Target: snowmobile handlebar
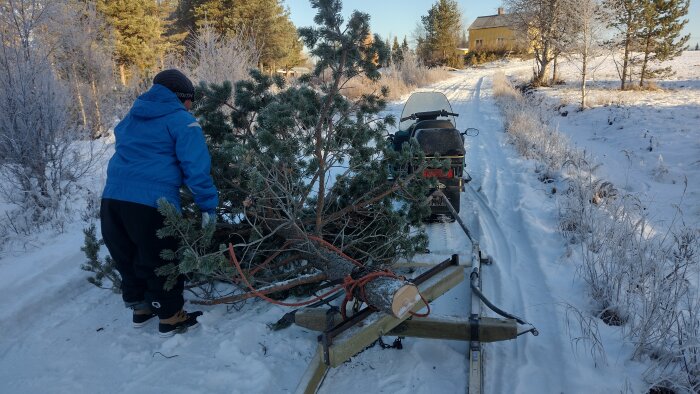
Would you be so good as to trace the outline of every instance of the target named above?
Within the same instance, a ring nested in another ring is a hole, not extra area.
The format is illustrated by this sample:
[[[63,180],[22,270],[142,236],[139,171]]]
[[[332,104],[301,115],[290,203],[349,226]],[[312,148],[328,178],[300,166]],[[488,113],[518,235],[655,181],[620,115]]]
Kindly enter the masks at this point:
[[[418,119],[423,120],[434,119],[440,116],[446,117],[447,116],[453,116],[457,117],[459,114],[447,111],[443,109],[443,110],[428,111],[422,112],[417,112],[406,117],[400,119],[401,122],[408,120],[414,120]]]

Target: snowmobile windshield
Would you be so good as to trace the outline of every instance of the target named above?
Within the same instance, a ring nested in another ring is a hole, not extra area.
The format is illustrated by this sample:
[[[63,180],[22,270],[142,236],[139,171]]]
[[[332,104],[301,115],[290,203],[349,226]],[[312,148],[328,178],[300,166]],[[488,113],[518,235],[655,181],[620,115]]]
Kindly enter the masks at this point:
[[[448,100],[444,94],[439,92],[416,92],[411,95],[405,104],[400,118],[410,117],[413,114],[423,112],[444,110],[448,112],[452,112],[452,108]],[[399,126],[400,130],[407,130],[412,124],[416,122],[416,119],[408,119],[401,122]],[[447,119],[455,126],[457,125],[453,116],[448,116]],[[439,117],[443,119],[445,117]]]

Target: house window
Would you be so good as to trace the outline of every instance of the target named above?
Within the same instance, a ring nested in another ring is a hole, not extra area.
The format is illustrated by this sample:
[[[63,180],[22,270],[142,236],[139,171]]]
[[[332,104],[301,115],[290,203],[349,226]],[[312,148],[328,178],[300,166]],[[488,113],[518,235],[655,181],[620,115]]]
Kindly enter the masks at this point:
[[[497,43],[500,47],[501,46],[505,44],[505,39],[501,37],[497,38]]]
[[[476,41],[475,39],[476,47],[481,47],[483,44],[483,40],[481,39],[477,39]]]

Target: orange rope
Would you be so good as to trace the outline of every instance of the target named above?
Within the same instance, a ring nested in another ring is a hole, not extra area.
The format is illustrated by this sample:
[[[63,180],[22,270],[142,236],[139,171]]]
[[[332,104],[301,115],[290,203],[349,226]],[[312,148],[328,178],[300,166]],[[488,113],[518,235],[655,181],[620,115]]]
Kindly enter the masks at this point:
[[[374,271],[358,279],[354,279],[349,275],[344,278],[343,286],[345,290],[346,294],[341,307],[341,313],[344,320],[347,320],[346,310],[347,304],[354,296],[356,289],[359,289],[359,299],[366,303],[365,285],[375,278],[384,277],[398,278],[396,275],[388,271]]]
[[[235,255],[232,244],[230,243],[228,248],[231,259],[243,281],[254,295],[262,299],[273,304],[291,307],[300,307],[312,304],[325,298],[342,289],[342,285],[337,286],[320,296],[316,296],[309,300],[297,303],[286,303],[269,298],[254,288],[247,279],[242,270],[239,262]]]
[[[320,296],[315,296],[308,300],[297,303],[287,303],[275,300],[268,297],[253,287],[248,281],[233,250],[233,246],[230,242],[228,250],[231,260],[244,283],[254,295],[270,303],[283,306],[296,307],[302,307],[320,301],[344,288],[346,294],[341,307],[341,313],[344,320],[348,319],[346,312],[348,302],[353,299],[356,290],[358,290],[358,296],[361,301],[366,303],[366,297],[365,288],[366,284],[375,279],[382,277],[398,279],[403,279],[388,270],[371,272],[356,280],[349,275],[344,278],[343,283],[333,288],[329,291]],[[313,236],[309,236],[310,239],[320,243],[326,247],[332,250],[359,267],[364,268],[363,264],[345,254],[339,249],[321,238]],[[409,312],[412,316],[421,317],[426,317],[431,313],[430,305],[419,291],[419,295],[428,309],[426,313],[422,314],[413,312]],[[276,254],[272,257],[267,259],[263,264],[269,263]],[[289,242],[282,247],[284,248],[288,247]]]
[[[418,293],[421,299],[427,307],[427,311],[424,313],[420,313],[409,311],[410,314],[415,317],[424,318],[429,316],[431,312],[431,310],[430,306],[428,302],[423,296],[420,292]]]
[[[346,312],[347,304],[354,296],[355,290],[359,288],[359,299],[366,303],[365,285],[376,278],[383,277],[387,277],[397,279],[404,279],[387,270],[383,271],[378,271],[372,272],[358,279],[354,279],[349,276],[345,277],[343,284],[346,294],[341,307],[341,313],[344,320],[347,319]],[[419,291],[419,295],[428,309],[426,313],[421,314],[409,311],[412,316],[419,317],[428,317],[431,311],[429,303],[427,301]]]

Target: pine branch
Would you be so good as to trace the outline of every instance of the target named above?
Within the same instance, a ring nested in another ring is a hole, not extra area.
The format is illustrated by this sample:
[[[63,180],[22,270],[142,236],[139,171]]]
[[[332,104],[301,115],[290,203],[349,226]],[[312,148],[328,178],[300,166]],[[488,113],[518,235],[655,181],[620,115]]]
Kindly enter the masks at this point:
[[[359,201],[354,204],[332,214],[324,219],[324,224],[329,223],[343,216],[377,202],[394,193],[402,188],[402,184],[409,182],[416,178],[417,174],[421,174],[426,167],[424,164],[401,181],[394,182],[389,189],[373,197],[369,198],[371,191],[358,199]],[[364,198],[368,198],[365,201]]]
[[[327,279],[326,275],[323,273],[318,273],[299,277],[295,279],[280,283],[273,284],[259,289],[255,292],[248,292],[231,296],[213,299],[211,300],[192,300],[191,303],[201,305],[213,305],[237,302],[256,297],[260,294],[266,295],[290,289],[301,285],[321,282]]]

